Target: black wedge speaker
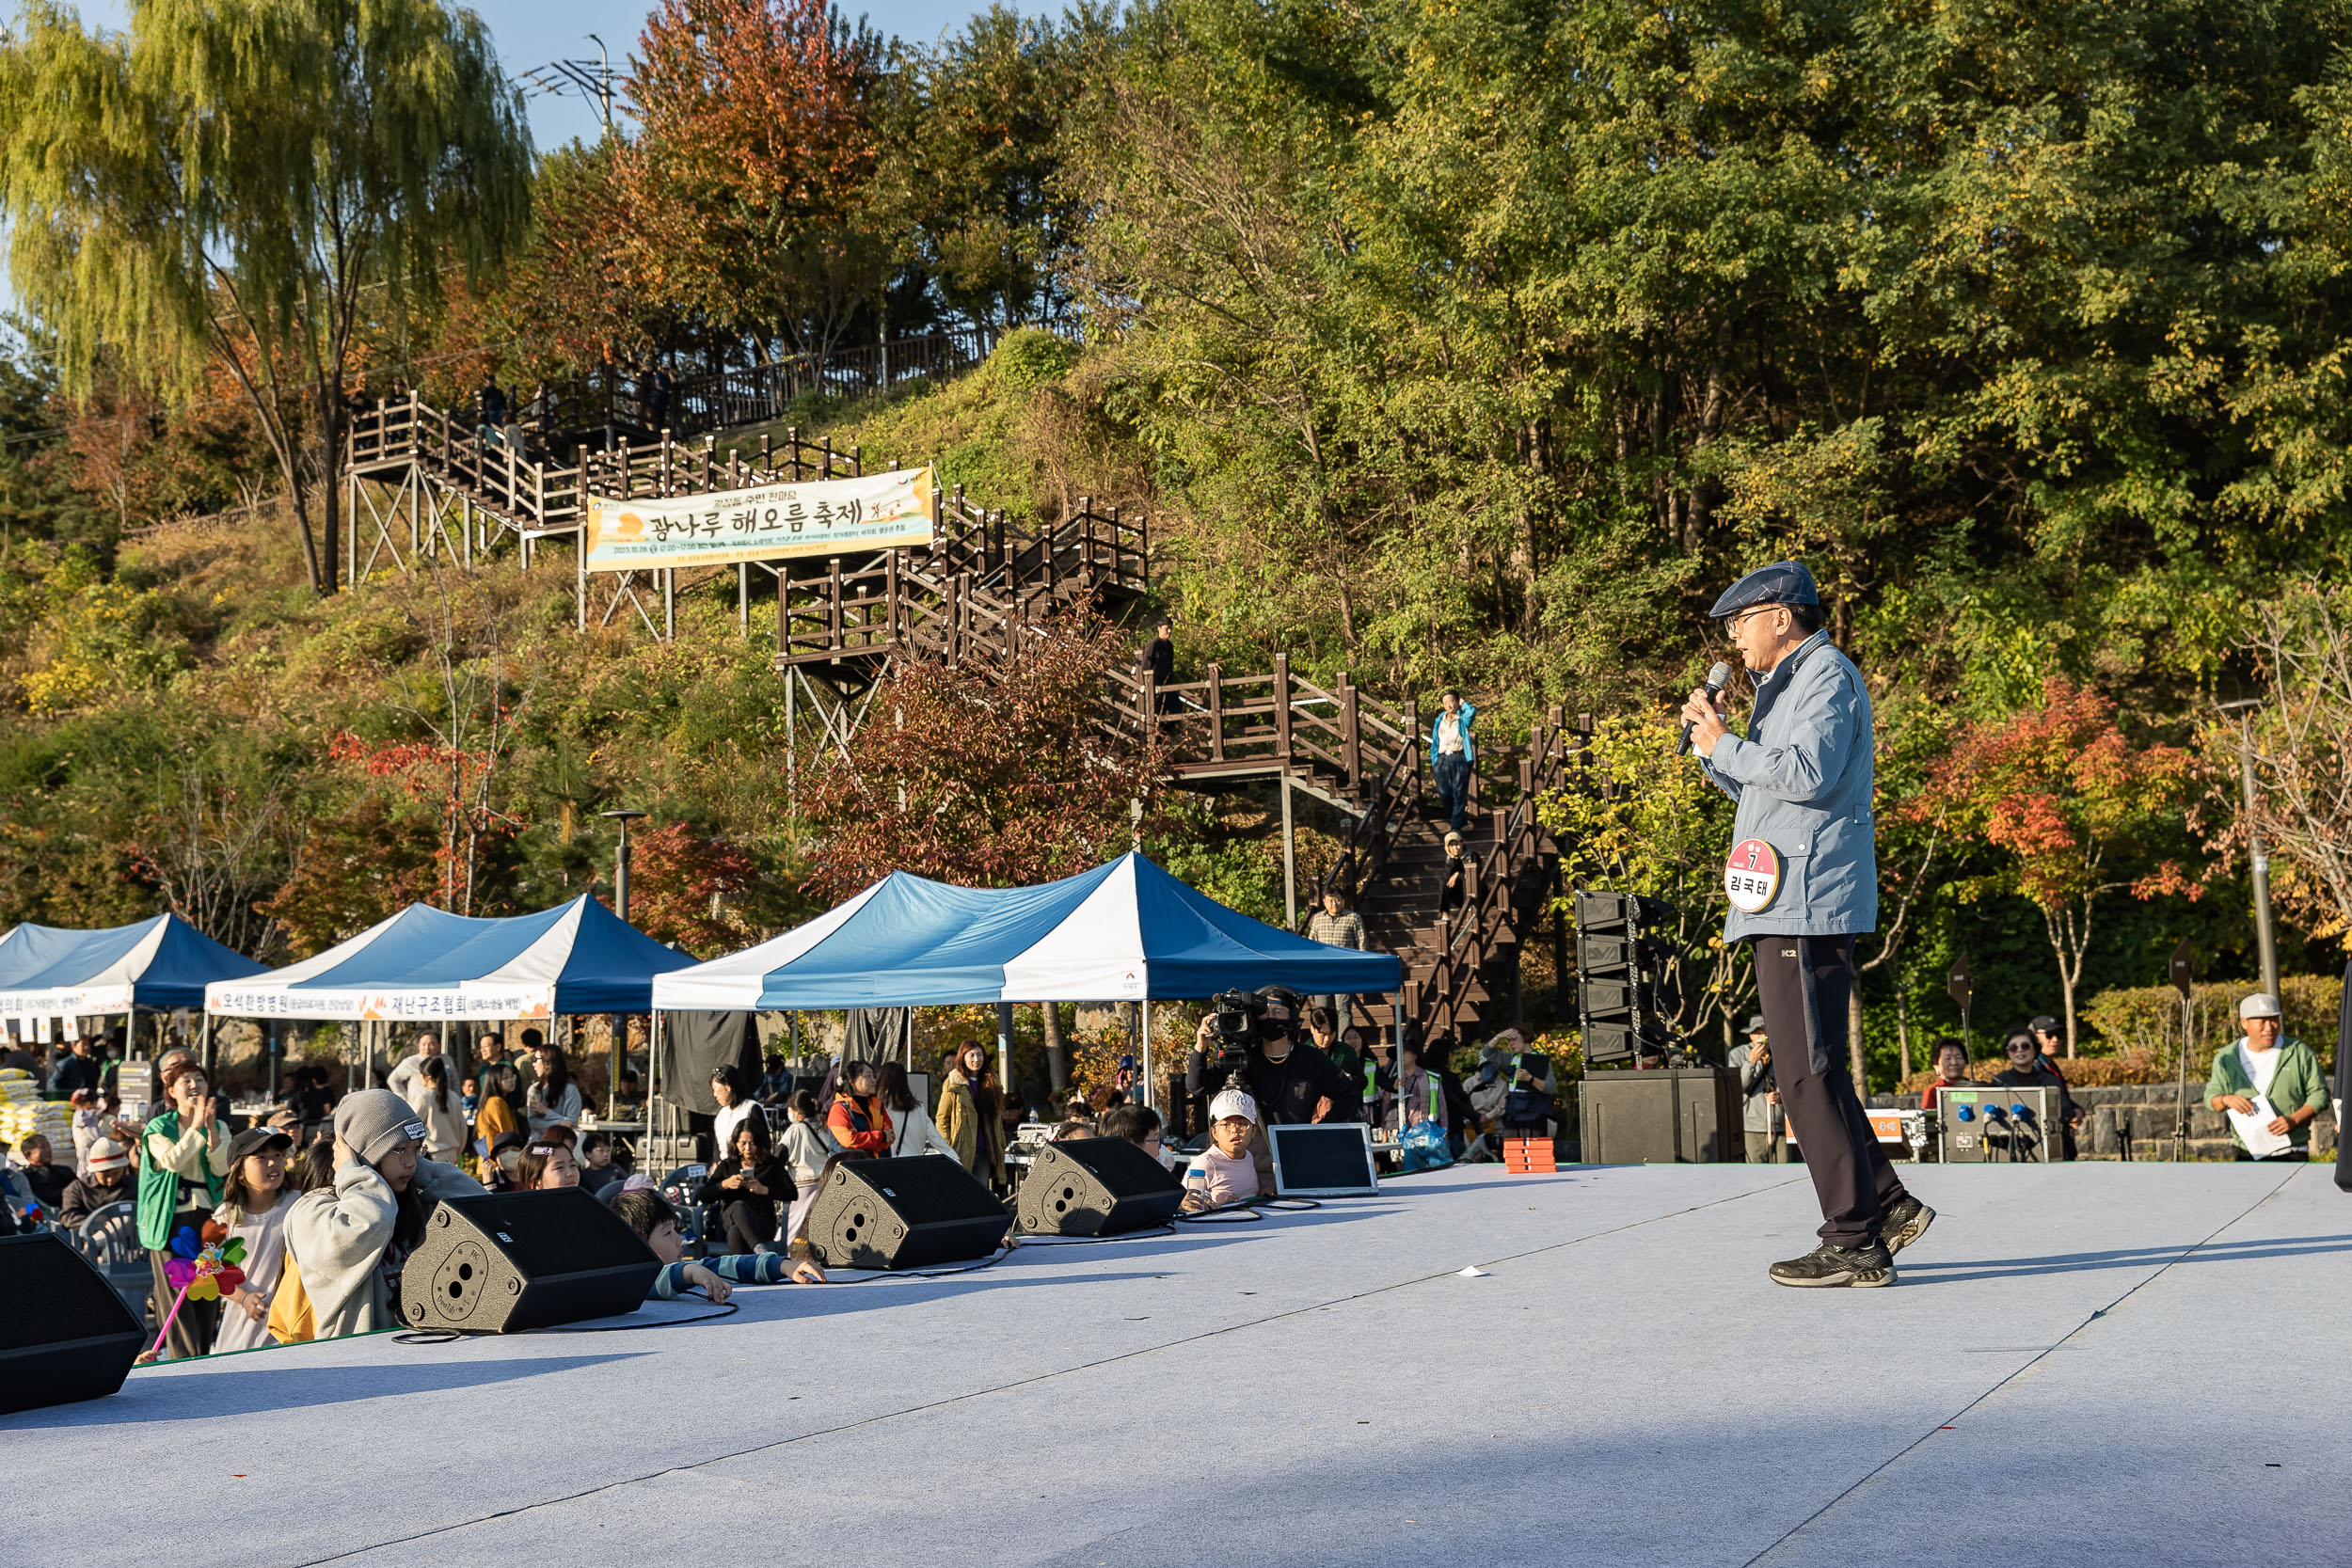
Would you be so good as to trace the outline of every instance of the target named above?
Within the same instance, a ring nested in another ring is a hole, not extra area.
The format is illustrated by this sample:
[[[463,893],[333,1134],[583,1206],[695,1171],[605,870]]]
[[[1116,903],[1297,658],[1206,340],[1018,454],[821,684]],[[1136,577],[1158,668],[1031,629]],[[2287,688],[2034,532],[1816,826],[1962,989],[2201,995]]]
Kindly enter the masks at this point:
[[[150,1337],[105,1276],[59,1235],[44,1232],[0,1239],[0,1414],[104,1397],[118,1392]]]
[[[834,1165],[809,1208],[805,1230],[811,1255],[822,1266],[865,1269],[905,1269],[988,1257],[998,1247],[1012,1221],[1002,1204],[956,1161],[938,1154],[898,1158],[842,1161]]]
[[[1015,1208],[1020,1229],[1027,1233],[1087,1236],[1116,1234],[1167,1224],[1182,1205],[1183,1184],[1139,1147],[1122,1138],[1089,1138],[1042,1145],[1019,1189]]]
[[[402,1267],[401,1317],[410,1327],[478,1333],[510,1333],[635,1311],[650,1291],[660,1263],[644,1240],[624,1221],[581,1188],[487,1195],[441,1201],[427,1218],[424,1238]]]

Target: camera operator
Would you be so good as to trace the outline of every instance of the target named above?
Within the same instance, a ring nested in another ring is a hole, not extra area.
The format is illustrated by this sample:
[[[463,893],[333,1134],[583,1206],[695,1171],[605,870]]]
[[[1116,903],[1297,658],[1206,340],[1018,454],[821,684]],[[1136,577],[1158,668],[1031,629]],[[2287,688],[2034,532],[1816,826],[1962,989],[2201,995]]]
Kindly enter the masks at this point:
[[[1361,1091],[1322,1051],[1303,1039],[1304,998],[1287,987],[1268,987],[1254,994],[1231,990],[1216,997],[1216,1009],[1202,1021],[1196,1042],[1205,1060],[1202,1087],[1212,1093],[1224,1087],[1229,1075],[1236,1073],[1261,1111],[1250,1147],[1263,1191],[1273,1192],[1271,1151],[1265,1126],[1363,1120]]]

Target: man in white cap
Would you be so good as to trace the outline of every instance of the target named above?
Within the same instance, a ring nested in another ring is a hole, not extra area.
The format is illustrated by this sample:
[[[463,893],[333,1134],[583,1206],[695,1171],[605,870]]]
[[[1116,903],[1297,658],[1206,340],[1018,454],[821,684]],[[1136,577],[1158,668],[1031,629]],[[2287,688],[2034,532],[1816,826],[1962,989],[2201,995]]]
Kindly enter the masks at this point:
[[[91,1141],[87,1152],[88,1173],[67,1185],[61,1199],[56,1218],[69,1227],[78,1228],[91,1214],[112,1203],[135,1201],[136,1190],[132,1157],[123,1145],[107,1136],[101,1136]]]
[[[1262,1187],[1249,1146],[1260,1119],[1260,1110],[1252,1095],[1230,1087],[1215,1096],[1210,1104],[1211,1146],[1194,1158],[1184,1174],[1184,1210],[1191,1212],[1246,1202],[1259,1196]]]
[[[2306,1161],[2309,1157],[2310,1124],[2328,1103],[2328,1087],[2313,1053],[2301,1040],[2283,1037],[2280,1005],[2277,996],[2259,991],[2244,998],[2238,1006],[2243,1036],[2217,1053],[2205,1090],[2210,1108],[2231,1114],[2232,1135],[2238,1160]]]

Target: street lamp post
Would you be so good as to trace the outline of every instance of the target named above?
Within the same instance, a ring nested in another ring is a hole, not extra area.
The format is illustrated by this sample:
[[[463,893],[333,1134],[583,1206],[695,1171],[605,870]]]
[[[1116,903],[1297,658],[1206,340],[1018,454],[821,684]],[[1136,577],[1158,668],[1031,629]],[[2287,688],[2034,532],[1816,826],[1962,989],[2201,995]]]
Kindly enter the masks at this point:
[[[619,826],[619,839],[616,854],[614,879],[614,911],[624,923],[629,919],[629,884],[630,863],[629,824],[647,816],[644,810],[619,809],[599,813],[604,818],[615,821]]]
[[[2260,699],[2241,699],[2220,705],[2222,711],[2238,716],[2242,788],[2249,855],[2251,886],[2264,991],[2275,996],[2279,995],[2280,976],[2269,894],[2267,852],[2257,825],[2256,780],[2250,736],[2250,713],[2261,706]]]

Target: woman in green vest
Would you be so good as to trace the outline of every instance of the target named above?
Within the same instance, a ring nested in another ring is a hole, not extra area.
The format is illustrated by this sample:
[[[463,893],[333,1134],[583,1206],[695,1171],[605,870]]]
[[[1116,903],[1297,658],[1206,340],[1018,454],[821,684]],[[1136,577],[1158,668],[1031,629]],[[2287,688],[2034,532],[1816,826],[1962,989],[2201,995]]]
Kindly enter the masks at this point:
[[[148,1121],[140,1144],[136,1213],[139,1242],[149,1251],[157,1314],[168,1314],[177,1292],[168,1283],[166,1269],[173,1236],[183,1227],[199,1231],[213,1208],[221,1200],[229,1160],[227,1131],[216,1119],[207,1073],[192,1054],[175,1054],[166,1060],[160,1078],[171,1107]],[[167,1337],[166,1359],[178,1359],[207,1354],[218,1322],[219,1302],[183,1303]]]

